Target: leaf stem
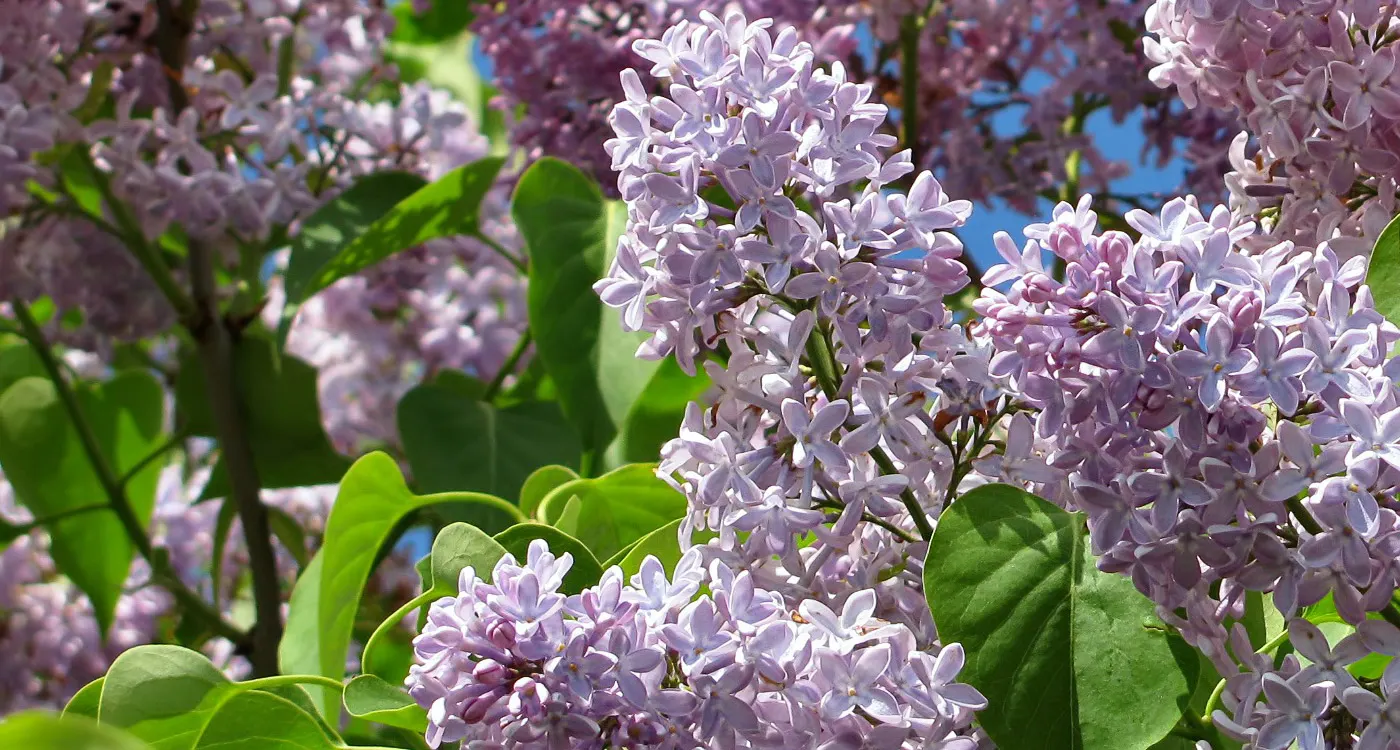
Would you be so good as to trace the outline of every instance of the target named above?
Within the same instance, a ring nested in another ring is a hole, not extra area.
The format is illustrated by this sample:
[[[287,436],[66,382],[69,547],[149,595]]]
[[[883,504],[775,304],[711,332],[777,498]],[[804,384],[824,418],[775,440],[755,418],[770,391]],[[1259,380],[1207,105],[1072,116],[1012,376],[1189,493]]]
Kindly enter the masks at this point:
[[[490,249],[509,263],[519,272],[523,274],[529,273],[525,262],[520,259],[511,253],[502,245],[479,230],[478,230],[469,235],[486,245]]]
[[[153,577],[176,598],[186,612],[203,621],[216,634],[239,644],[244,642],[246,635],[226,622],[218,612],[184,584],[163,554],[157,554],[144,527],[131,505],[123,487],[107,461],[73,391],[64,377],[57,359],[25,302],[17,297],[11,300],[12,308],[27,340],[37,353],[74,428],[108,501],[107,506],[113,511],[139,555],[150,564]]]
[[[188,429],[181,428],[176,430],[165,442],[135,464],[119,478],[119,484],[124,487],[139,473],[160,458],[182,443],[189,435]]]
[[[290,675],[277,675],[249,680],[237,683],[238,687],[245,689],[254,690],[301,684],[314,684],[342,691],[345,686],[343,682],[325,676],[305,674],[294,674]]]
[[[371,653],[392,628],[411,612],[436,599],[441,598],[442,594],[430,588],[407,602],[392,613],[379,624],[366,642],[361,654],[361,671],[367,674],[371,673]]]
[[[482,400],[493,404],[496,397],[499,393],[507,377],[514,372],[525,352],[532,341],[532,332],[527,327],[519,339],[515,347],[507,359],[498,370],[483,395]]]

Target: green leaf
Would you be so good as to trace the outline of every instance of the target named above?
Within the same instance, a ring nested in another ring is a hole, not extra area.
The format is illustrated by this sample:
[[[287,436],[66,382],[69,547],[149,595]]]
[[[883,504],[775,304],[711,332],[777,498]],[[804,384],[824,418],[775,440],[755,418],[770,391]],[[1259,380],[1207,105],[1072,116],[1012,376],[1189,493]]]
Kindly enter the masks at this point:
[[[322,485],[337,482],[350,465],[349,460],[335,451],[321,424],[315,369],[296,357],[279,356],[274,343],[266,336],[244,336],[234,348],[234,383],[239,390],[247,432],[259,478],[265,489]],[[175,391],[178,408],[193,435],[218,437],[210,406],[202,361],[192,350],[183,357]],[[226,497],[230,487],[222,460],[215,466],[201,498]]]
[[[526,479],[539,467],[554,464],[578,466],[580,451],[578,439],[555,403],[533,402],[501,409],[439,385],[431,384],[412,388],[398,403],[398,425],[405,452],[418,489],[427,492],[463,490],[484,492],[505,498],[517,498]],[[497,517],[459,519],[496,532],[510,523]]]
[[[471,566],[478,577],[489,581],[495,565],[508,551],[502,544],[476,527],[466,523],[453,523],[443,528],[435,537],[429,558],[428,571],[431,575],[431,580],[424,583],[431,586],[425,590],[436,592],[441,596],[454,596],[458,594],[458,578],[464,568]]]
[[[101,696],[105,678],[100,677],[85,685],[70,699],[62,712],[66,716],[71,714],[97,719]]]
[[[646,387],[632,405],[623,428],[609,450],[609,465],[615,466],[631,462],[655,461],[663,445],[676,437],[687,407],[692,401],[698,401],[712,383],[703,370],[698,370],[695,376],[685,374],[673,358],[667,357],[660,365]]]
[[[343,703],[347,712],[354,717],[410,730],[422,734],[427,728],[427,713],[406,692],[373,675],[360,675],[351,680],[344,690]]]
[[[232,683],[200,653],[176,646],[147,644],[123,652],[113,663],[104,680],[98,711],[100,723],[125,729],[158,750],[195,750],[199,748],[282,748],[329,749],[339,747],[331,730],[305,709],[315,709],[300,687],[286,683],[260,688],[257,682]]]
[[[17,381],[0,396],[0,464],[20,501],[39,519],[106,501],[107,495],[52,382],[44,378],[28,377]],[[99,385],[73,384],[76,399],[110,468],[118,477],[138,464],[162,443],[164,400],[160,385],[148,374],[128,370]],[[53,558],[61,571],[91,599],[97,623],[104,634],[109,626],[135,551],[117,516],[106,509],[73,515],[47,525]],[[126,497],[143,526],[149,519],[154,505],[160,462],[152,462],[126,484]]]
[[[411,493],[396,463],[387,454],[376,452],[360,458],[346,473],[328,519],[321,549],[294,586],[285,634],[279,648],[279,660],[284,672],[319,674],[338,680],[342,677],[361,595],[372,571],[377,554],[401,519],[419,509],[441,504],[478,504],[492,506],[523,521],[515,507],[498,498],[478,493],[448,493],[421,496]],[[339,704],[316,686],[308,688],[330,716]]]
[[[1370,259],[1365,282],[1371,289],[1377,310],[1393,323],[1400,322],[1400,216],[1396,216],[1385,228],[1378,237]]]
[[[599,559],[608,559],[635,541],[683,516],[688,508],[683,495],[655,476],[655,464],[635,464],[620,468],[598,478],[575,480],[556,487],[543,500],[536,515],[551,525],[558,525],[571,498],[578,498],[578,517],[577,536]]]
[[[396,42],[414,44],[430,44],[456,37],[470,24],[474,17],[471,0],[454,0],[450,2],[434,2],[426,12],[420,14],[415,12],[411,2],[398,3],[393,9],[396,24],[390,39]]]
[[[638,359],[634,354],[645,336],[622,331],[618,312],[603,305],[591,286],[606,273],[627,218],[624,204],[605,200],[596,183],[573,166],[551,157],[535,162],[519,180],[512,203],[512,214],[525,240],[530,259],[528,309],[538,357],[555,384],[563,410],[577,428],[585,449],[600,455],[611,442],[660,364]]]
[[[26,343],[7,345],[0,349],[0,395],[12,385],[25,377],[46,377],[46,372],[36,351]]]
[[[396,205],[428,184],[421,177],[407,172],[377,171],[362,177],[331,201],[322,206],[305,219],[300,231],[293,241],[284,277],[284,284],[287,295],[279,330],[279,339],[284,341],[293,319],[301,304],[316,291],[315,282],[322,272],[376,221],[388,214]]]
[[[340,750],[341,746],[326,735],[321,725],[315,718],[287,699],[262,691],[243,691],[232,694],[205,726],[193,750],[266,750],[271,747],[280,750]]]
[[[178,646],[148,645],[130,649],[117,657],[105,677],[99,705],[99,719],[101,723],[123,728],[163,750],[196,747],[203,730],[222,706],[239,689],[201,654]]]
[[[603,570],[619,565],[624,574],[624,580],[628,580],[640,571],[641,564],[647,556],[655,556],[668,573],[673,572],[684,553],[679,541],[679,527],[684,519],[677,519],[648,534],[629,547],[619,552],[603,564]],[[705,530],[696,530],[692,535],[690,546],[700,545],[715,537],[713,532]]]
[[[1169,637],[1151,602],[1136,591],[1127,577],[1099,572],[1084,538],[1082,517],[1008,485],[987,485],[967,493],[943,513],[930,545],[924,576],[926,593],[941,639],[963,644],[967,663],[959,679],[977,687],[990,702],[978,719],[1001,750],[1142,750],[1170,732],[1188,703],[1198,674],[1198,659],[1176,638]]]
[[[101,726],[90,718],[79,715],[65,715],[61,718],[54,714],[35,710],[14,714],[0,721],[0,747],[22,750],[143,750],[151,746],[115,728]]]
[[[519,506],[525,517],[533,517],[540,503],[549,492],[561,485],[580,478],[573,469],[566,466],[551,465],[541,467],[533,472],[524,482],[519,492]]]
[[[527,522],[512,527],[497,535],[494,539],[522,564],[527,560],[530,543],[536,539],[542,539],[547,543],[551,552],[557,556],[566,553],[572,554],[574,559],[572,567],[565,577],[561,586],[562,591],[569,594],[575,594],[598,583],[603,571],[595,555],[579,540],[558,528],[532,522]]]
[[[396,253],[438,238],[472,234],[478,231],[480,203],[494,183],[503,162],[497,158],[486,158],[454,169],[427,186],[416,176],[391,172],[376,172],[364,177],[335,200],[312,215],[293,244],[286,273],[287,306],[280,329],[284,336],[297,305],[333,282],[371,266]]]

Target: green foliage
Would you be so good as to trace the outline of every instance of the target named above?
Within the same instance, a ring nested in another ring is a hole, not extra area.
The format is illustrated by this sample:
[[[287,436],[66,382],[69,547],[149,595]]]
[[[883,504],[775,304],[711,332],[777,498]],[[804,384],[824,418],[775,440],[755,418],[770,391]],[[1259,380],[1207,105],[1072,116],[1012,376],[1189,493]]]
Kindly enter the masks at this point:
[[[608,559],[638,540],[684,515],[688,506],[683,495],[655,476],[655,465],[635,464],[620,468],[598,478],[573,480],[557,487],[544,498],[536,512],[536,519],[575,534],[599,559]],[[577,525],[572,528],[566,524],[571,501],[577,515]]]
[[[427,724],[427,713],[401,689],[373,675],[358,675],[347,684],[343,694],[343,702],[346,712],[353,717],[410,730],[420,734],[425,731]]]
[[[43,377],[23,377],[0,394],[0,464],[20,501],[40,520],[105,503],[109,497],[54,384]],[[74,384],[74,396],[108,467],[118,479],[135,467],[163,442],[164,403],[160,386],[149,374],[124,371],[102,385]],[[46,525],[51,539],[51,554],[60,570],[91,599],[99,628],[106,633],[136,550],[114,512],[102,509],[68,515]],[[128,478],[124,486],[126,498],[141,523],[150,520],[160,467],[154,463]]]
[[[658,528],[617,553],[603,564],[604,570],[616,565],[622,569],[626,581],[639,572],[642,563],[647,556],[655,556],[668,572],[673,571],[683,554],[679,539],[679,529],[683,519],[678,519]],[[692,544],[702,544],[715,536],[713,532],[701,531],[692,534]]]
[[[565,576],[560,589],[566,593],[575,594],[597,583],[603,571],[595,555],[580,541],[569,534],[554,527],[537,523],[524,523],[512,527],[497,535],[494,539],[522,564],[527,560],[529,545],[534,539],[542,539],[548,544],[551,552],[557,556],[569,552],[573,557],[573,566]]]
[[[334,200],[312,214],[294,241],[285,276],[287,303],[279,330],[284,340],[299,304],[337,280],[369,267],[394,254],[438,238],[475,234],[479,229],[479,207],[504,162],[497,158],[488,158],[454,169],[429,185],[414,175],[395,172],[377,172],[363,177]]]
[[[977,718],[1002,750],[1071,748],[1075,750],[1130,750],[1146,748],[1169,733],[1187,707],[1199,672],[1197,656],[1178,638],[1170,636],[1155,616],[1153,604],[1134,589],[1128,578],[1098,571],[1083,534],[1083,518],[1007,485],[989,485],[970,491],[943,513],[930,546],[924,573],[925,590],[940,636],[946,642],[960,642],[966,650],[966,667],[959,679],[978,687],[990,704]]]
[[[609,465],[617,466],[625,463],[655,461],[663,445],[676,437],[687,406],[692,402],[700,400],[711,384],[709,377],[701,370],[694,376],[686,375],[672,357],[662,361],[646,387],[636,399],[627,415],[622,431],[609,449]]]
[[[419,14],[414,11],[412,2],[400,2],[392,8],[396,23],[391,39],[397,42],[412,44],[431,44],[458,36],[470,23],[475,16],[471,0],[456,0],[452,2],[434,2],[426,12]]]
[[[505,498],[517,498],[526,479],[539,467],[556,464],[578,467],[580,452],[578,439],[556,404],[548,402],[528,402],[500,409],[445,385],[429,384],[416,387],[404,396],[398,406],[398,425],[404,449],[418,489],[425,492],[463,490],[484,492]],[[461,518],[486,529],[500,528],[498,518]]]
[[[318,719],[308,697],[294,684],[309,678],[292,676],[240,683],[231,682],[199,653],[176,646],[152,645],[134,647],[117,658],[98,689],[97,717],[102,725],[121,728],[159,750],[187,750],[240,748],[250,750],[272,746],[310,750],[331,750],[342,747],[333,731]],[[91,695],[83,698],[83,705],[91,705]],[[69,714],[83,715],[70,709]]]
[[[1370,286],[1375,302],[1376,309],[1393,323],[1400,323],[1400,217],[1395,217],[1378,237],[1370,259],[1365,283]]]
[[[244,407],[243,416],[261,486],[270,489],[335,483],[347,470],[350,462],[334,450],[322,426],[317,396],[315,368],[292,356],[279,356],[273,342],[265,336],[244,336],[234,348],[234,380]],[[210,404],[202,362],[195,352],[189,351],[182,357],[180,373],[175,389],[177,407],[192,435],[214,437],[218,436]],[[227,496],[229,489],[227,474],[221,460],[215,467],[202,495],[205,499]]]
[[[382,453],[372,453],[358,460],[346,474],[328,520],[322,546],[294,587],[286,629],[279,653],[281,667],[287,672],[317,674],[339,680],[343,675],[356,612],[378,552],[401,519],[422,508],[443,504],[487,505],[523,521],[514,506],[498,498],[478,493],[449,493],[419,496],[411,492],[393,459]],[[329,716],[338,704],[331,701],[331,696],[319,695],[319,701]]]
[[[45,377],[46,373],[37,352],[26,343],[18,343],[0,347],[0,395],[12,385],[25,377]]]
[[[0,747],[18,750],[147,750],[150,745],[122,731],[97,724],[93,719],[79,715],[59,717],[52,714],[38,711],[26,711],[9,716],[0,722]]]
[[[618,313],[602,304],[591,286],[607,272],[626,219],[625,205],[605,199],[598,186],[578,169],[557,159],[545,158],[532,165],[520,179],[513,198],[512,214],[526,243],[530,260],[528,303],[530,325],[536,341],[536,354],[555,383],[564,412],[576,426],[585,450],[599,458],[621,429],[634,402],[646,388],[659,365],[633,356],[644,336],[622,332]]]
[[[376,222],[388,214],[400,203],[428,184],[422,177],[406,172],[382,171],[366,175],[307,217],[293,242],[284,276],[287,304],[282,323],[284,328],[288,326],[299,304],[326,285],[316,283],[335,261]]]
[[[525,517],[534,517],[538,506],[549,492],[566,483],[580,478],[575,470],[565,466],[551,465],[541,467],[528,476],[522,485],[519,495],[519,506]]]

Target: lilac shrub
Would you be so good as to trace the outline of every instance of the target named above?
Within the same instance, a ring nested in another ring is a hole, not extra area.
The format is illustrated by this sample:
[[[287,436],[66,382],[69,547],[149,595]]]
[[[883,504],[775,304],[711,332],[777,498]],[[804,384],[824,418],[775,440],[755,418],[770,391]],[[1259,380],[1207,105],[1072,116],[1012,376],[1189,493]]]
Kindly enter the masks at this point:
[[[1293,705],[1318,705],[1297,732],[1321,735],[1333,715],[1326,713],[1357,681],[1341,667],[1391,646],[1394,626],[1367,614],[1399,620],[1394,609],[1396,512],[1388,503],[1400,473],[1392,348],[1400,332],[1374,309],[1363,256],[1343,261],[1327,242],[1313,251],[1286,240],[1259,253],[1248,249],[1259,230],[1251,223],[1236,223],[1223,205],[1204,215],[1193,199],[1174,199],[1157,215],[1135,210],[1125,218],[1141,237],[1100,229],[1086,202],[1058,205],[1050,222],[1028,228],[1023,248],[1003,232],[995,241],[1006,263],[988,270],[988,281],[1011,281],[1004,290],[988,288],[974,306],[982,316],[977,339],[993,349],[990,370],[1034,415],[1034,439],[1049,474],[1033,478],[1009,476],[1043,496],[1087,513],[1100,568],[1129,575],[1139,590],[1157,603],[1162,617],[1208,657],[1227,684],[1215,721],[1227,734],[1260,747],[1282,747],[1283,718]],[[1265,592],[1288,622],[1293,646],[1315,664],[1300,671],[1297,659],[1259,662],[1242,625],[1248,592]],[[1329,596],[1342,620],[1362,629],[1331,652],[1301,611]],[[1026,258],[1039,258],[1045,249],[1065,261],[1065,280],[1055,280]]]
[[[633,70],[621,74],[628,97],[611,115],[616,137],[607,143],[629,215],[612,274],[596,286],[605,303],[622,309],[623,326],[652,334],[640,353],[651,358],[672,355],[689,372],[718,347],[728,347],[728,364],[704,363],[720,392],[712,409],[690,406],[679,438],[664,448],[660,473],[685,493],[690,505],[681,536],[711,530],[718,540],[692,549],[669,581],[653,559],[628,586],[616,569],[579,598],[552,594],[562,574],[544,548],[532,548],[527,570],[507,557],[486,582],[464,571],[458,599],[438,601],[415,648],[424,666],[409,677],[410,691],[430,712],[429,740],[538,741],[547,735],[560,746],[647,745],[671,734],[677,746],[860,747],[872,719],[882,724],[881,743],[976,747],[969,720],[985,702],[975,690],[955,682],[963,657],[958,644],[940,644],[920,588],[918,534],[960,478],[924,405],[935,401],[949,414],[965,414],[995,397],[984,357],[965,336],[941,301],[969,281],[951,230],[966,220],[971,204],[948,199],[930,173],[919,174],[907,196],[881,190],[912,170],[907,152],[881,158],[894,139],[877,133],[886,108],[870,100],[871,88],[817,68],[812,45],[733,12],[671,27],[661,39],[636,43],[655,75],[671,77],[670,98],[647,99]],[[732,208],[714,200],[714,187],[733,197]],[[796,208],[798,199],[821,207],[812,216]],[[801,363],[810,352],[818,383]],[[898,252],[912,246],[926,251],[913,259]],[[690,601],[702,582],[711,593]]]

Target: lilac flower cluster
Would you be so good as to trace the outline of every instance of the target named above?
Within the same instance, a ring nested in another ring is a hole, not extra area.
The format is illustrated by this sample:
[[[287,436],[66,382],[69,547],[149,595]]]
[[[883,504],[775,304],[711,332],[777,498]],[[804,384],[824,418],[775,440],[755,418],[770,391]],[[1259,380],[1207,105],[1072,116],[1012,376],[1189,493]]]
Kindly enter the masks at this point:
[[[512,116],[511,138],[530,159],[549,154],[567,159],[608,185],[612,173],[602,145],[610,130],[606,119],[618,100],[617,74],[636,65],[637,60],[631,49],[633,41],[658,37],[679,19],[696,19],[701,11],[719,13],[732,4],[753,17],[770,17],[802,27],[803,36],[820,48],[821,56],[832,60],[850,56],[856,49],[853,21],[861,11],[857,3],[830,3],[819,0],[689,0],[685,2],[657,2],[653,0],[520,0],[486,5],[479,9],[471,28],[498,75],[495,82],[500,95],[495,105]]]
[[[920,155],[917,167],[938,170],[950,191],[974,200],[1005,199],[1030,212],[1041,195],[1067,179],[1066,158],[1077,151],[1086,167],[1081,184],[1099,191],[1131,168],[1128,163],[1103,152],[1081,131],[1084,121],[1100,110],[1120,122],[1140,112],[1148,143],[1162,164],[1186,147],[1193,186],[1217,190],[1235,117],[1210,110],[1183,110],[1147,80],[1148,63],[1133,38],[1150,0],[1083,3],[1066,0],[951,1],[878,0],[858,3],[817,0],[766,0],[665,2],[556,0],[524,0],[481,8],[472,27],[499,74],[499,108],[516,115],[510,134],[529,156],[556,155],[571,159],[606,181],[610,166],[601,147],[608,130],[605,119],[620,100],[612,80],[637,62],[629,47],[637,39],[657,38],[678,20],[696,21],[704,10],[720,15],[729,7],[797,29],[799,38],[812,43],[818,60],[843,63],[853,79],[872,82],[878,98],[918,108],[918,132],[904,144]],[[641,75],[641,84],[650,93],[664,93],[663,79]],[[918,62],[913,68],[888,65],[913,50]],[[859,45],[861,27],[870,31],[874,45]],[[903,39],[911,23],[916,30],[912,46]]]
[[[81,309],[87,326],[106,336],[132,340],[164,331],[174,320],[168,305],[129,251],[124,222],[109,209],[94,219],[82,215],[81,201],[39,202],[25,187],[29,180],[60,193],[74,181],[89,182],[79,154],[88,153],[147,241],[153,242],[173,229],[214,249],[228,269],[254,275],[264,255],[297,231],[297,223],[358,176],[384,169],[410,170],[430,179],[487,153],[487,143],[461,104],[444,91],[397,82],[383,55],[392,20],[381,4],[352,0],[325,2],[203,3],[191,24],[185,63],[175,82],[145,40],[170,31],[160,26],[156,4],[52,2],[52,13],[7,12],[0,20],[4,65],[0,70],[0,215],[8,221],[0,245],[0,293],[31,299],[48,294],[62,309]],[[75,152],[71,158],[37,160],[36,155],[55,146]],[[438,246],[424,252],[434,258],[480,253]],[[370,89],[384,94],[369,102]]]
[[[768,23],[735,13],[677,24],[658,40],[638,40],[636,49],[670,80],[670,97],[647,98],[634,71],[621,74],[628,97],[611,115],[616,137],[607,143],[629,211],[612,272],[596,286],[606,304],[622,308],[625,327],[653,334],[640,353],[653,358],[670,355],[692,372],[706,353],[725,347],[729,364],[704,363],[720,392],[712,409],[691,405],[679,438],[665,448],[660,473],[686,493],[691,508],[680,535],[714,529],[719,538],[692,551],[682,570],[708,571],[711,595],[689,603],[693,588],[674,604],[678,619],[658,636],[678,655],[668,670],[641,656],[639,671],[675,671],[689,689],[676,706],[628,696],[634,681],[615,672],[631,651],[570,652],[580,663],[548,661],[543,644],[562,644],[571,631],[539,633],[534,624],[564,601],[543,596],[554,573],[542,549],[516,583],[514,561],[498,569],[490,590],[467,575],[457,603],[439,605],[417,650],[426,663],[411,680],[415,694],[433,712],[430,738],[532,741],[551,730],[582,744],[618,727],[600,721],[614,705],[657,711],[703,742],[854,748],[871,736],[868,718],[849,720],[852,706],[890,726],[875,731],[888,746],[975,747],[968,723],[980,699],[933,701],[906,685],[874,679],[890,664],[927,663],[932,653],[949,657],[927,673],[936,684],[951,682],[961,664],[956,645],[939,645],[921,589],[922,540],[946,493],[973,469],[954,470],[945,427],[994,401],[985,358],[953,323],[941,298],[968,283],[957,240],[946,231],[964,222],[971,205],[948,199],[930,174],[918,175],[908,195],[888,194],[884,186],[912,171],[907,152],[881,159],[893,139],[877,133],[887,113],[867,85],[850,82],[839,64],[829,73],[814,67],[815,50],[789,29],[772,36]],[[760,666],[759,654],[805,654],[801,631],[779,615],[796,611],[803,623],[851,638],[876,611],[889,644],[847,649],[806,662]],[[546,640],[469,666],[477,640],[453,640],[466,631]],[[562,687],[534,673],[575,667],[593,676],[577,697],[557,697]],[[614,573],[569,612],[596,623],[589,597],[622,602],[623,581]],[[744,636],[779,639],[748,652],[730,629]],[[733,653],[736,665],[710,668],[701,657]],[[648,643],[645,633],[629,636],[617,649]],[[518,596],[541,613],[503,602]],[[521,663],[543,659],[528,675]],[[600,689],[622,694],[603,701]]]
[[[986,701],[975,689],[954,681],[964,659],[955,643],[935,652],[918,648],[913,631],[879,619],[873,591],[854,591],[842,601],[809,599],[792,608],[780,595],[757,586],[753,575],[716,561],[705,567],[698,547],[685,555],[669,578],[657,559],[649,556],[629,584],[618,567],[607,571],[598,585],[570,597],[557,591],[573,557],[551,555],[544,540],[535,540],[523,565],[507,554],[484,580],[470,566],[461,572],[458,595],[433,602],[424,631],[413,641],[418,659],[407,681],[411,695],[430,712],[429,745],[465,740],[471,746],[578,748],[671,748],[736,747],[853,749],[870,746],[899,747],[907,743],[961,750],[976,748],[975,739],[953,736]]]
[[[975,338],[995,350],[989,370],[1035,415],[1011,422],[1005,446],[986,462],[1001,464],[997,476],[1088,514],[1093,548],[1105,570],[1122,572],[1159,605],[1160,615],[1210,658],[1228,684],[1214,722],[1234,738],[1270,749],[1332,732],[1336,705],[1369,705],[1370,698],[1346,697],[1358,683],[1343,667],[1378,649],[1360,634],[1331,647],[1299,613],[1330,595],[1342,620],[1359,627],[1382,614],[1393,618],[1400,522],[1391,500],[1400,482],[1400,415],[1395,386],[1400,360],[1388,358],[1400,331],[1376,312],[1364,278],[1365,257],[1342,262],[1327,242],[1313,251],[1284,241],[1261,252],[1246,250],[1255,227],[1236,224],[1225,206],[1204,215],[1192,200],[1173,199],[1156,215],[1134,210],[1125,218],[1141,237],[1100,230],[1086,198],[1076,207],[1061,203],[1048,223],[1028,226],[1024,247],[1002,233],[995,239],[1005,263],[987,271],[986,289],[974,306],[982,316]],[[1313,666],[1257,655],[1239,623],[1248,592],[1264,592],[1288,621],[1292,644]],[[1041,258],[1046,249],[1065,262],[1064,282],[1047,275]],[[1042,473],[1016,475],[1007,464],[1028,457]],[[1353,716],[1364,723],[1377,713],[1368,708]]]
[[[1146,52],[1155,64],[1151,78],[1162,87],[1174,86],[1186,106],[1240,114],[1250,134],[1238,136],[1230,151],[1231,174],[1226,179],[1233,207],[1240,216],[1263,215],[1266,232],[1250,243],[1257,252],[1286,239],[1311,249],[1327,242],[1343,260],[1367,252],[1390,216],[1396,214],[1397,181],[1400,177],[1400,72],[1396,68],[1396,42],[1400,37],[1400,24],[1393,2],[1215,1],[1157,0],[1147,14]]]

